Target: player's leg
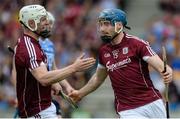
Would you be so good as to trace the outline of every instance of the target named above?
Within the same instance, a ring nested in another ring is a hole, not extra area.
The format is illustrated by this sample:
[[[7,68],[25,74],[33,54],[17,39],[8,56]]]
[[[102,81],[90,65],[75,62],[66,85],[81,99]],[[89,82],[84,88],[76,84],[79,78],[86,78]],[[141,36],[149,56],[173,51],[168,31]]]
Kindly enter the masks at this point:
[[[165,104],[164,104],[162,99],[158,99],[160,100],[157,100],[149,104],[149,107],[147,108],[150,108],[145,110],[148,111],[149,117],[154,118],[166,118],[166,113]]]
[[[120,116],[120,118],[133,118],[131,117],[144,119],[149,118],[166,118],[166,112],[165,107],[163,103],[162,99],[158,99],[160,100],[153,101],[153,102],[137,108],[124,111],[122,111],[118,113]]]
[[[62,114],[61,109],[59,103],[55,100],[53,99],[52,101],[56,108],[56,113],[58,117],[58,118],[62,118]]]
[[[19,118],[19,112],[17,107],[16,109],[13,117],[14,119]]]
[[[146,117],[146,115],[145,115],[140,111],[142,110],[136,109],[131,109],[129,110],[118,112],[120,119],[148,119],[150,118]]]
[[[52,102],[50,106],[51,107],[49,107],[46,109],[40,112],[34,116],[30,117],[29,119],[41,118],[54,119],[58,119],[58,117],[56,113],[56,108],[54,104]]]

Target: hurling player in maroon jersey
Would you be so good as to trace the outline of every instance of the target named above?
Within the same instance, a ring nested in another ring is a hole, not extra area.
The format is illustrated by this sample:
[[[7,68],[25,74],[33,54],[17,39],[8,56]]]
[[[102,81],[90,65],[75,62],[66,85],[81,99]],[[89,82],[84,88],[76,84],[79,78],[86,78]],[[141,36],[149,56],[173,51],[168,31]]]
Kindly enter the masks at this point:
[[[47,70],[47,64],[46,66],[47,61],[46,57],[40,46],[39,41],[38,42],[39,37],[46,37],[49,33],[48,25],[47,12],[43,6],[39,5],[28,5],[21,8],[19,12],[19,21],[21,22],[23,29],[23,34],[18,40],[17,46],[16,46],[14,55],[16,72],[16,87],[19,113],[19,117],[24,118],[30,117],[35,118],[58,118],[56,113],[56,109],[51,99],[51,89],[57,90],[58,87],[51,86],[54,84],[62,80],[76,72],[83,71],[87,69],[92,66],[95,62],[95,58],[83,58],[83,54],[76,59],[74,63],[64,68],[50,71]]]
[[[40,46],[41,44],[41,49],[43,50],[46,55],[47,59],[47,63],[48,71],[50,70],[54,70],[57,69],[57,68],[54,57],[55,53],[55,49],[53,43],[49,38],[52,34],[51,32],[52,32],[55,21],[55,18],[52,13],[51,13],[47,11],[48,21],[49,21],[48,25],[49,23],[49,28],[50,32],[49,36],[46,37],[48,38],[44,38],[40,37],[39,40]],[[52,100],[53,98],[52,102],[55,104],[56,108],[56,113],[60,119],[61,117],[61,109],[59,103],[55,100],[59,100],[59,95],[55,95],[60,92],[58,91],[61,89],[62,91],[61,85],[63,88],[68,94],[74,90],[74,88],[69,84],[67,80],[63,80],[57,83],[52,85],[54,88],[51,87],[52,91]],[[11,81],[14,87],[16,88],[16,72],[14,60],[13,59],[13,63],[12,72]],[[18,113],[18,109],[15,111],[14,118],[17,118],[19,114]],[[15,105],[13,106],[17,107],[17,99],[15,99]],[[12,52],[14,52],[13,49]],[[55,88],[56,90],[53,89]]]
[[[130,28],[127,26],[126,13],[119,9],[104,9],[100,14],[98,19],[99,31],[102,39],[105,43],[100,47],[99,52],[99,59],[98,57],[99,63],[96,72],[89,81],[83,88],[79,90],[75,90],[74,92],[70,94],[70,97],[76,102],[82,99],[82,98],[95,90],[103,83],[107,76],[110,78],[115,97],[115,108],[118,114],[122,118],[166,118],[166,112],[162,97],[158,90],[154,88],[154,87],[150,78],[148,67],[148,64],[158,71],[161,75],[165,83],[170,83],[172,80],[172,70],[168,65],[166,73],[162,73],[163,69],[163,62],[155,52],[150,47],[149,43],[137,37],[128,34],[123,32],[123,28]]]

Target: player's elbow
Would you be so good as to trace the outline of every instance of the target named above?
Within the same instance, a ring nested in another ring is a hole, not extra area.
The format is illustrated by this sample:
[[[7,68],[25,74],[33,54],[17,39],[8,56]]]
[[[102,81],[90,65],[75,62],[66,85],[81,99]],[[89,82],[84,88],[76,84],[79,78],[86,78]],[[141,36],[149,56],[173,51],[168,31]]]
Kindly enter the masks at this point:
[[[48,86],[52,84],[52,83],[45,79],[40,79],[39,81],[42,86]]]
[[[39,83],[43,86],[49,86],[50,84],[46,82],[42,81]]]
[[[43,83],[45,82],[42,83],[41,81],[41,85],[45,87],[51,85],[48,83]]]

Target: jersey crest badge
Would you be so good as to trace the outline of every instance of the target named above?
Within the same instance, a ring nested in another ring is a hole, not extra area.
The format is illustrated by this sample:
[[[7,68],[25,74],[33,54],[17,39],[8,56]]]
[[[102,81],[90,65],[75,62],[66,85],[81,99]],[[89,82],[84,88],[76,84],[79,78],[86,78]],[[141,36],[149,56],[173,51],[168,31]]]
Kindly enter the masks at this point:
[[[123,50],[123,54],[127,54],[128,52],[128,47],[124,47]]]

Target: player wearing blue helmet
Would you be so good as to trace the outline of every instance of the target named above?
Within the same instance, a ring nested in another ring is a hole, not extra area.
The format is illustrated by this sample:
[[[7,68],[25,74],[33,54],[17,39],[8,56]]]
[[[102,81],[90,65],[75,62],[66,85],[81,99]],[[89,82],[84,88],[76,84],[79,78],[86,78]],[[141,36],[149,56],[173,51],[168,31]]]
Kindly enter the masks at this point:
[[[160,92],[156,89],[154,87],[150,78],[148,67],[149,64],[151,66],[160,73],[163,79],[166,84],[170,83],[172,80],[172,69],[167,65],[167,71],[162,73],[164,69],[162,60],[159,57],[150,47],[149,43],[137,37],[128,34],[123,32],[123,28],[130,28],[127,25],[126,14],[122,10],[116,9],[104,9],[100,14],[98,18],[98,28],[102,39],[105,43],[101,46],[99,50],[98,65],[96,72],[85,86],[79,90],[73,91],[69,96],[76,102],[82,99],[82,98],[95,90],[103,83],[107,76],[110,78],[115,97],[115,108],[118,115],[122,118],[166,118],[165,107]]]

